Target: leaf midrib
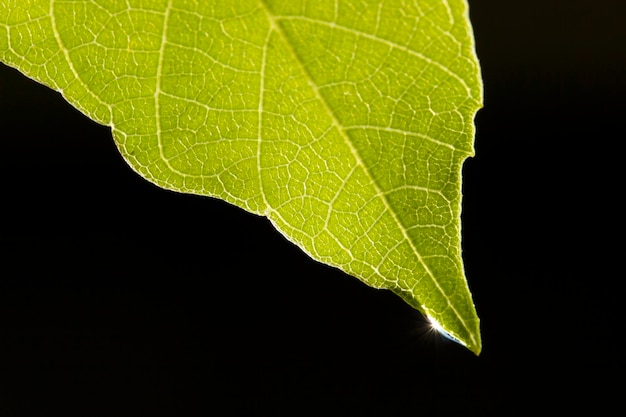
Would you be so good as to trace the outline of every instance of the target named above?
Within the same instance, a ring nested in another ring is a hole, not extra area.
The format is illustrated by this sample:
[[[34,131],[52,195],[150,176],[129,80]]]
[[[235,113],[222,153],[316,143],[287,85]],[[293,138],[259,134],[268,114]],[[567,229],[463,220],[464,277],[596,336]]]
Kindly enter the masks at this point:
[[[436,288],[445,300],[448,307],[452,310],[471,338],[474,344],[476,343],[474,335],[461,315],[456,309],[450,299],[445,292],[424,260],[414,243],[410,238],[407,230],[399,219],[395,211],[373,175],[367,167],[344,126],[341,123],[332,110],[328,102],[322,94],[318,86],[304,64],[303,60],[299,56],[280,25],[278,17],[273,14],[267,5],[265,0],[259,0],[260,7],[264,12],[270,24],[270,32],[274,30],[283,41],[286,47],[300,66],[302,71],[309,78],[309,83],[315,94],[341,135],[356,161],[357,165],[361,167],[371,181],[375,189],[378,196],[391,216],[419,262],[423,267]],[[422,304],[421,307],[427,313],[429,312]],[[378,37],[369,36],[374,39],[378,39]],[[262,141],[261,136],[258,141]]]

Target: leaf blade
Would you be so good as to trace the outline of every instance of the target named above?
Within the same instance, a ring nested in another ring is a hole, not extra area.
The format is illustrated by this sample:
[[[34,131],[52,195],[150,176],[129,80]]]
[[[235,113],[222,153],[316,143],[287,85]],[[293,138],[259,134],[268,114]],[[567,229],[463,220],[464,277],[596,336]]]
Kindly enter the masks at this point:
[[[201,3],[173,0],[125,3],[113,0],[97,3],[28,0],[23,7],[11,1],[0,12],[0,58],[61,92],[77,107],[99,122],[110,125],[122,156],[143,176],[165,188],[218,197],[258,214],[266,215],[283,234],[317,260],[333,265],[377,288],[388,288],[430,317],[476,354],[481,348],[478,319],[464,275],[460,246],[461,165],[473,152],[473,116],[481,105],[482,90],[465,1],[401,4],[397,2],[296,2],[253,1]]]

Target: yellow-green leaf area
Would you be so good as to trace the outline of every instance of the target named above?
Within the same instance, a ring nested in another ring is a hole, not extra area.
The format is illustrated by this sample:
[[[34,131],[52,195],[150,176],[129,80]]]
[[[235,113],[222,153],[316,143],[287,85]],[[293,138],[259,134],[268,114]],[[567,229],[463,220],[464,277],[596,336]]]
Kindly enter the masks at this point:
[[[461,168],[465,159],[473,154],[474,116],[482,104],[482,88],[466,0],[337,0],[303,1],[243,0],[239,1],[145,0],[2,0],[0,7],[0,60],[62,93],[66,99],[93,119],[110,127],[121,154],[138,174],[164,188],[220,198],[269,219],[288,238],[315,259],[339,268],[372,286],[392,290],[475,353],[481,352],[479,322],[465,276],[461,254]]]

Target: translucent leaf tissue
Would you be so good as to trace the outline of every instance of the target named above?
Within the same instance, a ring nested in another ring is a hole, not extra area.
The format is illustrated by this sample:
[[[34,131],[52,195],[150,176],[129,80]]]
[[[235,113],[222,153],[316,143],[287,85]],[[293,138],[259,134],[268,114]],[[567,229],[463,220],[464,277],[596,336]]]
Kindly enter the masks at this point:
[[[481,349],[479,322],[465,276],[461,254],[461,168],[465,159],[473,154],[474,116],[482,104],[482,85],[466,0],[316,0],[220,0],[206,1],[184,0],[1,0],[0,5],[0,60],[55,90],[92,119],[109,126],[119,150],[131,167],[148,180],[167,189],[219,198],[270,219],[279,231],[313,258],[336,267],[374,287],[390,289],[442,327],[444,331],[478,355]]]

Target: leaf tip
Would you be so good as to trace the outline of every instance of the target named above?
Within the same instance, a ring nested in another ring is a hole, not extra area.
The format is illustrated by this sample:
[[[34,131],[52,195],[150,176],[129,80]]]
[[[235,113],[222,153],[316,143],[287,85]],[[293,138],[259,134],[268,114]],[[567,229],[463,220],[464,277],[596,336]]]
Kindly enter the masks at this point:
[[[433,330],[440,334],[445,338],[452,341],[457,343],[465,347],[472,352],[477,356],[479,356],[481,352],[482,348],[482,344],[480,334],[471,334],[468,341],[464,338],[457,337],[446,330],[436,319],[429,315],[426,315],[427,318]]]

